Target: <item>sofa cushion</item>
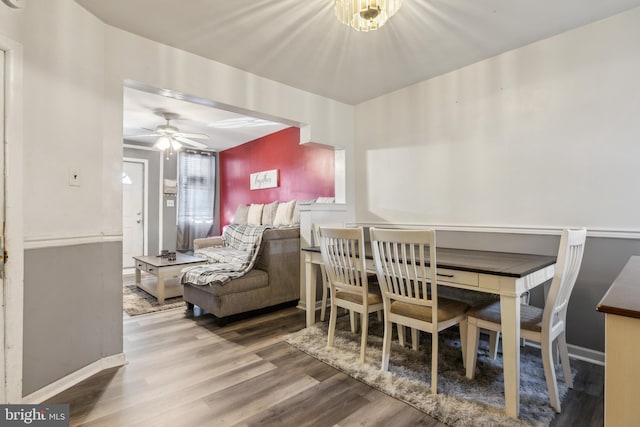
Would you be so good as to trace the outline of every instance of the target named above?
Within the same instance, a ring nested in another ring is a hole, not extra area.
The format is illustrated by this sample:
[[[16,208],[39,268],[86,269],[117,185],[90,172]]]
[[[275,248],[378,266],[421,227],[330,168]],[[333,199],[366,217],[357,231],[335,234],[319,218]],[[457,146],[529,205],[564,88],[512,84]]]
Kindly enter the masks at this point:
[[[221,296],[250,291],[268,286],[268,274],[264,271],[254,268],[242,277],[236,278],[230,282],[222,285],[216,284],[209,286],[197,286],[198,289],[216,296]]]

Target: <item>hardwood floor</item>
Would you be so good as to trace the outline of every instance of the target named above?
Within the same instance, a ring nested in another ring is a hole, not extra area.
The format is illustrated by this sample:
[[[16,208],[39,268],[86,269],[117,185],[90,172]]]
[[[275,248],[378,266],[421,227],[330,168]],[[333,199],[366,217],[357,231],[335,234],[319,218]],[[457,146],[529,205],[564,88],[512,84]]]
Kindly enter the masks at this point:
[[[282,341],[282,336],[305,327],[304,311],[294,308],[286,309],[231,323],[224,327],[218,327],[210,314],[196,317],[179,309],[128,318],[124,319],[124,350],[129,362],[126,366],[105,371],[50,399],[48,403],[69,403],[71,408],[71,426],[229,426],[233,425],[300,426],[445,426],[421,412],[362,383],[295,349]],[[575,385],[563,402],[563,412],[554,419],[553,426],[603,426],[603,367],[572,360],[573,366],[578,369]]]

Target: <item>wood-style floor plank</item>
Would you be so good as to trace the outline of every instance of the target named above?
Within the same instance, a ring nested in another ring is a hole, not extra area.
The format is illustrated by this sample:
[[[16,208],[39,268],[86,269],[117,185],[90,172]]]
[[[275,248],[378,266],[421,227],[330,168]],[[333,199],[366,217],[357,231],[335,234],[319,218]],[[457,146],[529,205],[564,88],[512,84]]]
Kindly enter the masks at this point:
[[[194,317],[192,313],[179,309],[133,317],[124,317],[124,351],[129,363],[125,366],[101,372],[53,398],[47,403],[70,403],[71,426],[194,426],[205,425],[228,426],[415,426],[444,427],[441,423],[418,410],[362,383],[286,344],[283,340],[284,334],[304,328],[304,312],[295,308],[284,309],[234,322],[219,328],[210,314]],[[604,368],[583,362],[571,360],[577,371],[575,385],[563,402],[563,412],[554,419],[552,426],[580,425],[597,427],[603,424]]]

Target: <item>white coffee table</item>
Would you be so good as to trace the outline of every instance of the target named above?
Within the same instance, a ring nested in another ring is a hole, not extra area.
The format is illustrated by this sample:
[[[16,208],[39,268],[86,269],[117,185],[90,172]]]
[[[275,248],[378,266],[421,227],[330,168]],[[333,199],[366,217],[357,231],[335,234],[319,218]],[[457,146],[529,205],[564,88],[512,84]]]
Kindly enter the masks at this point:
[[[176,260],[170,261],[166,258],[162,258],[158,256],[137,256],[133,257],[136,265],[135,278],[136,286],[157,298],[160,305],[164,304],[165,298],[169,298],[183,295],[182,285],[178,283],[165,286],[165,279],[179,276],[184,267],[206,264],[207,260],[188,255],[177,253]],[[156,287],[148,283],[141,283],[141,274],[142,270],[157,277]]]

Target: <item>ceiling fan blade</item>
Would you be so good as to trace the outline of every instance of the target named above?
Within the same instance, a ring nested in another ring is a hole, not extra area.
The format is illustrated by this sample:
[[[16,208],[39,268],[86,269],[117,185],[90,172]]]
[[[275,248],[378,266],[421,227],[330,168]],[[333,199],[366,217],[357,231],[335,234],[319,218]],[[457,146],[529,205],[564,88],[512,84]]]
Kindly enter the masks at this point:
[[[178,132],[174,135],[177,137],[189,138],[202,139],[209,139],[209,135],[201,133],[188,133]]]
[[[175,136],[175,139],[180,142],[194,147],[204,149],[209,147],[205,144],[201,143],[202,142],[193,141],[182,136]]]
[[[150,134],[139,134],[129,135],[125,136],[125,138],[130,137],[158,137],[162,135],[158,133],[152,133]]]

